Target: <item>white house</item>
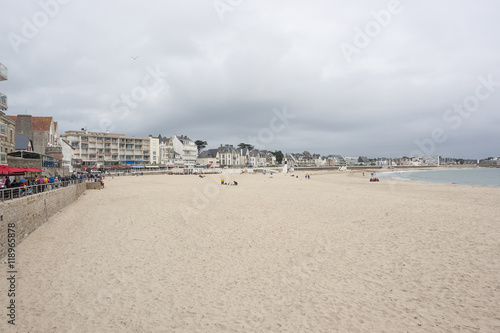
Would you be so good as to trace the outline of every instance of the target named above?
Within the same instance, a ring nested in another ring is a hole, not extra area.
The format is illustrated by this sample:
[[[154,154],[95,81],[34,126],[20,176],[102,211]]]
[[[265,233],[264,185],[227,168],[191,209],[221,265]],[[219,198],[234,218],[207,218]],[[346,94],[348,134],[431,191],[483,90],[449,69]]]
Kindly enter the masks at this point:
[[[196,160],[198,155],[198,149],[194,141],[193,141],[186,136],[181,135],[181,136],[174,135],[173,140],[173,147],[174,151],[180,158],[182,162],[185,166],[193,166],[196,164]]]
[[[219,167],[219,162],[217,158],[217,155],[218,149],[209,149],[201,152],[198,156],[196,162],[196,164],[203,166],[211,167],[212,168]]]
[[[151,135],[149,135],[150,140],[149,142],[150,158],[149,163],[152,164],[160,164],[160,142],[159,138],[154,137]]]

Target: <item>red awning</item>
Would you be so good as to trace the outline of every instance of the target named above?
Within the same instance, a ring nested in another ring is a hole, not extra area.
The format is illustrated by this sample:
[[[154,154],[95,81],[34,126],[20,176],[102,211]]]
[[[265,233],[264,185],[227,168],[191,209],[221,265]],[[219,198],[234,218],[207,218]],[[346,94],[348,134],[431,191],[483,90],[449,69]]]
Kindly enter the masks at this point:
[[[44,171],[36,168],[22,168],[6,166],[0,166],[0,175],[6,176],[23,175],[27,172],[42,172]]]

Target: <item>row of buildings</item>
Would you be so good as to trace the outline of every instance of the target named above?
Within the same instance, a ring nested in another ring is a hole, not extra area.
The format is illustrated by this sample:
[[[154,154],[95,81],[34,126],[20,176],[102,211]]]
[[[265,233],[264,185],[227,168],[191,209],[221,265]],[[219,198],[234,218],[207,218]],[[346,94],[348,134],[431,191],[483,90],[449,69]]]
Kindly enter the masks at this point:
[[[70,130],[59,136],[58,124],[50,117],[36,117],[29,115],[6,116],[1,114],[3,120],[2,129],[2,151],[8,164],[12,166],[22,166],[21,158],[37,158],[42,161],[42,165],[32,165],[36,167],[51,167],[63,169],[58,172],[63,174],[87,168],[113,166],[150,167],[200,167],[213,168],[226,167],[233,168],[278,166],[276,155],[269,151],[236,147],[226,144],[214,149],[207,149],[199,152],[196,143],[185,135],[176,135],[168,137],[160,135],[143,138],[113,133],[91,132],[84,129],[78,131]],[[283,156],[289,167],[315,167],[372,166],[384,167],[393,166],[431,166],[461,164],[475,164],[479,161],[442,158],[438,156],[369,159],[365,156],[353,157],[345,157],[338,155],[323,156],[305,151],[301,153],[288,153]],[[490,159],[489,164],[497,163],[498,159]]]
[[[197,144],[185,135],[175,135],[169,138],[159,135],[155,137],[151,135],[147,138],[140,138],[128,136],[122,134],[90,132],[83,129],[79,131],[68,131],[61,136],[73,149],[73,160],[84,166],[151,166],[191,167],[197,166],[208,167],[235,167],[258,166],[268,166],[276,164],[276,157],[268,151],[243,149],[235,148],[231,145],[222,145],[216,149],[208,149],[199,153]]]
[[[348,167],[357,166],[395,167],[402,166],[408,167],[431,166],[469,165],[500,165],[500,158],[491,158],[483,160],[450,158],[444,158],[437,155],[433,156],[413,157],[389,158],[379,158],[369,159],[365,156],[353,157],[345,157],[338,155],[321,156],[318,154],[311,154],[306,151],[302,153],[286,154],[289,167],[305,167],[344,166]]]

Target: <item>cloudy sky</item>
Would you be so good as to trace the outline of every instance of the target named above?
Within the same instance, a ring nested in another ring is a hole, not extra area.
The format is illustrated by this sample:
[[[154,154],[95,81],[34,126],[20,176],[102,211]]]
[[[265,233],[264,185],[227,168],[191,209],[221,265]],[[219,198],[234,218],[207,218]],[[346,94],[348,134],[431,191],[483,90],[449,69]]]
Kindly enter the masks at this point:
[[[137,136],[181,134],[208,141],[209,147],[247,142],[263,149],[351,156],[388,157],[427,155],[476,158],[500,155],[500,25],[498,0],[419,0],[361,0],[357,1],[321,0],[182,0],[134,0],[106,1],[60,0],[14,1],[0,0],[2,19],[0,23],[0,61],[8,67],[9,80],[0,83],[0,91],[8,96],[9,114],[28,114],[54,117],[63,132],[69,130],[109,131]]]

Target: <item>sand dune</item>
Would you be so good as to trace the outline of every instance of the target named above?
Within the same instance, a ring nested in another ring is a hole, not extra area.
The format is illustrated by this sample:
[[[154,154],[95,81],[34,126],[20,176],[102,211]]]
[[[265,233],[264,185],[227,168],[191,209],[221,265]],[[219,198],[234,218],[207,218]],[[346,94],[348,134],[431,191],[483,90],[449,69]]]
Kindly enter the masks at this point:
[[[150,176],[107,179],[105,191],[88,191],[74,204],[65,208],[18,246],[19,280],[17,332],[490,332],[500,331],[500,223],[500,189],[384,181],[374,184],[359,175],[341,173],[314,175],[309,181],[301,177],[252,175],[224,176],[229,180],[237,180],[240,186],[220,186],[220,176]],[[2,291],[0,305],[8,304]],[[0,329],[7,327],[5,316]]]

